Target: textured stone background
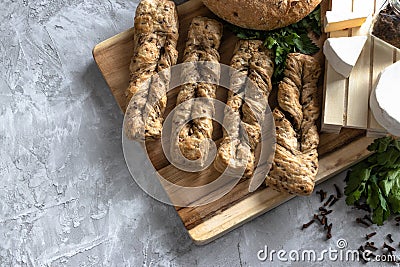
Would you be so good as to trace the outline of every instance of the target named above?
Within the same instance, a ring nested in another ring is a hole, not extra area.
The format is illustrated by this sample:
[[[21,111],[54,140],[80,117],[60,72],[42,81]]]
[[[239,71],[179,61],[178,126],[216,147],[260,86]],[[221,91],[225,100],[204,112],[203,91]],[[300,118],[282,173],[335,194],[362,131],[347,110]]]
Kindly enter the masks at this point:
[[[2,0],[0,12],[0,218],[0,266],[224,266],[258,266],[257,252],[266,245],[271,249],[318,249],[336,248],[336,239],[347,238],[350,248],[358,248],[366,232],[372,232],[354,224],[355,217],[362,213],[346,207],[342,198],[331,217],[334,225],[332,240],[325,241],[324,234],[315,226],[300,232],[299,226],[308,221],[319,204],[318,197],[297,198],[262,216],[206,246],[200,247],[193,245],[173,208],[157,202],[141,191],[131,177],[126,167],[121,148],[121,126],[123,117],[92,59],[91,50],[98,43],[132,26],[133,14],[138,1],[118,0],[101,1],[97,0]],[[379,230],[379,236],[374,239],[378,245],[383,244],[383,236],[394,230],[392,221]],[[342,184],[342,175],[322,185],[333,193],[333,182]],[[326,260],[325,265],[333,265]]]

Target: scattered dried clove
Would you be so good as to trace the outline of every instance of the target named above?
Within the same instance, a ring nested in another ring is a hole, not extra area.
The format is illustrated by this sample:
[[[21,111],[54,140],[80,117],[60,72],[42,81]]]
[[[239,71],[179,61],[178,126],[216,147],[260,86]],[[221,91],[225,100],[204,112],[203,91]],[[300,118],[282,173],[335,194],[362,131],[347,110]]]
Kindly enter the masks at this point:
[[[328,222],[328,218],[326,218],[325,225],[324,226],[324,230],[327,230],[328,228],[328,224],[329,226]]]
[[[321,189],[322,190],[317,191],[316,194],[320,195],[321,202],[323,202],[326,197],[327,193],[328,192],[326,192]]]
[[[400,224],[400,223],[396,223],[396,226],[399,226]]]
[[[323,212],[327,212],[328,210],[327,209],[323,207],[319,207],[319,211]]]
[[[331,232],[332,228],[332,223],[330,224],[329,225],[327,229],[327,236],[326,234],[327,239],[330,239],[332,236]]]
[[[361,245],[358,249],[359,254],[362,262],[364,263],[362,264],[367,264],[369,261],[367,259],[366,260],[364,256],[365,248],[362,246]],[[370,255],[369,255],[370,257],[372,256]]]
[[[333,212],[333,210],[329,210],[325,212],[323,211],[322,213],[321,211],[321,215],[325,216],[328,215]]]
[[[318,214],[314,214],[314,217],[313,218],[317,220],[322,224],[320,225],[323,225],[322,221],[322,217],[321,219]]]
[[[374,247],[374,242],[366,242],[365,248],[369,248],[375,251],[379,249],[375,246]]]
[[[376,232],[372,232],[372,233],[366,235],[366,239],[368,240],[375,235],[376,235]]]
[[[385,241],[383,246],[384,250],[386,248],[389,252],[393,252],[397,250],[391,246],[387,244],[386,243]]]
[[[305,224],[304,223],[301,229],[302,230],[306,229],[307,228],[316,221],[314,219],[309,222]]]
[[[366,255],[368,259],[376,259],[377,256],[373,253],[371,252],[369,252],[368,255]],[[368,263],[368,261],[364,261],[364,263]]]
[[[328,238],[326,239],[331,239],[332,237],[332,235],[329,231],[326,236]]]
[[[360,224],[362,224],[368,227],[371,226],[361,218],[356,218],[356,222]]]
[[[320,214],[323,216],[329,215],[329,214],[333,212],[333,210],[327,210],[327,209],[323,207],[319,207]]]
[[[361,246],[356,250],[358,250],[361,260],[362,258],[363,263],[367,263],[366,259],[362,256],[364,251],[365,251],[365,248],[362,246]]]
[[[326,206],[334,199],[334,195],[330,195],[327,201],[325,202],[323,206],[325,207]]]
[[[335,190],[336,188],[337,198],[341,199],[340,198],[342,197],[342,193],[338,186],[335,184],[334,183]]]
[[[323,216],[321,221],[322,225],[327,225],[327,217]]]
[[[334,196],[332,201],[329,205],[328,207],[330,207],[334,205],[334,204],[340,199]]]
[[[392,236],[393,235],[389,234],[386,236],[389,242],[392,243],[395,241],[392,239]]]

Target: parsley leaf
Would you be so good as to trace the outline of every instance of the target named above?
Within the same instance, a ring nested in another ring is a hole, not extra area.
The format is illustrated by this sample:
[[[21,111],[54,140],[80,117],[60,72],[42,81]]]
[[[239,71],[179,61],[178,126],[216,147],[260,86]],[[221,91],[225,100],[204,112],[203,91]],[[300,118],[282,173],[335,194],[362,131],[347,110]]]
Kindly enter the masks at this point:
[[[393,212],[394,213],[400,213],[400,187],[398,183],[396,183],[393,187],[391,193],[388,197],[388,201]]]
[[[306,54],[314,54],[318,52],[319,51],[319,47],[314,44],[307,35],[308,34],[302,34],[301,33],[300,38],[293,39],[293,41],[296,47],[301,53]]]
[[[399,140],[389,137],[377,139],[368,147],[369,150],[375,152],[372,156],[356,165],[352,169],[348,174],[346,181],[347,184],[345,189],[346,201],[347,205],[353,205],[358,202],[364,202],[370,207],[373,212],[372,219],[377,225],[381,225],[388,219],[391,214],[400,214],[400,145]]]
[[[359,164],[355,165],[355,166],[352,172],[350,172],[347,178],[347,185],[345,188],[345,194],[347,195],[357,189],[363,184],[370,178],[371,170],[366,162],[360,162]]]
[[[321,10],[319,5],[317,8],[306,17],[297,23],[278,29],[270,31],[261,31],[245,29],[229,24],[228,26],[233,33],[235,33],[237,37],[248,40],[251,39],[259,39],[264,41],[264,45],[275,52],[275,67],[272,79],[275,84],[283,78],[283,74],[285,67],[287,54],[294,52],[300,52],[304,54],[311,55],[315,54],[320,50],[318,46],[314,44],[308,35],[310,31],[319,36],[321,35]]]

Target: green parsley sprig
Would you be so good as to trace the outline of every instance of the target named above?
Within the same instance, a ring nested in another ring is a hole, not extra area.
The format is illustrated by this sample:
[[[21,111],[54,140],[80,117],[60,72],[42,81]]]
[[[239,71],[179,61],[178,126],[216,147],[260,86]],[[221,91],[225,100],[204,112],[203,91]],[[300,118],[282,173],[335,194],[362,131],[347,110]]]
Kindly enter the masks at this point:
[[[308,34],[311,31],[320,37],[321,33],[321,10],[319,5],[317,8],[306,17],[300,21],[296,23],[283,28],[270,31],[261,31],[244,29],[230,24],[229,27],[236,35],[238,37],[242,39],[259,39],[264,41],[264,45],[269,49],[272,49],[275,53],[275,68],[273,76],[273,80],[275,83],[281,80],[283,76],[283,72],[285,68],[286,58],[289,53],[295,52],[299,52],[310,55],[317,53],[319,51],[319,47],[313,43]]]
[[[365,202],[371,209],[373,213],[372,218],[373,222],[378,225],[382,225],[384,221],[388,219],[391,214],[400,214],[400,141],[391,137],[386,137],[375,140],[368,148],[368,150],[376,152],[367,159],[354,166],[346,178],[347,184],[345,188],[346,202],[349,206],[361,202]]]

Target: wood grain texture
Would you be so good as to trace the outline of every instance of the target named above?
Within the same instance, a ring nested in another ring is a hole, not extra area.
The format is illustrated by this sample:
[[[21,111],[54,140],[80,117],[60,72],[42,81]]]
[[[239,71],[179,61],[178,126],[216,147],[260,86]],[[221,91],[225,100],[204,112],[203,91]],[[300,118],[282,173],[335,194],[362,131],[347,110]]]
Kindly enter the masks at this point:
[[[372,79],[371,83],[373,88],[375,87],[378,80],[380,74],[383,70],[394,62],[394,58],[393,49],[389,49],[388,44],[376,37],[372,37],[373,47],[373,53],[372,58],[373,62],[372,75]],[[385,135],[386,131],[376,120],[371,110],[370,110],[369,114],[368,127],[368,135],[376,137],[377,136]]]
[[[346,127],[361,129],[368,129],[368,113],[369,107],[368,102],[371,89],[370,75],[371,63],[371,42],[369,37],[360,55],[358,60],[351,73],[349,79],[347,105]],[[353,0],[353,12],[374,13],[375,0]],[[366,35],[366,33],[360,30],[360,27],[352,29],[352,36]]]
[[[325,83],[324,88],[324,95],[322,119],[322,130],[325,132],[338,134],[345,124],[346,118],[347,100],[348,80],[334,70],[332,66],[326,61]],[[351,12],[352,10],[353,0],[331,0],[331,10],[335,12]],[[332,31],[329,35],[330,38],[342,37],[346,37],[350,36],[351,30]]]
[[[241,180],[232,191],[219,200],[204,206],[191,208],[175,207],[178,213],[195,244],[205,244],[248,221],[287,201],[294,196],[280,193],[263,186],[253,193],[248,192],[248,180]],[[322,134],[319,148],[320,160],[320,168],[317,178],[317,184],[342,171],[369,155],[366,148],[373,140],[365,137],[365,131],[348,129],[343,129],[340,135],[332,134]],[[128,85],[130,59],[132,51],[132,43],[133,29],[128,30],[101,43],[94,48],[93,53],[95,60],[119,106],[123,112],[127,105],[124,93]],[[195,186],[205,184],[217,178],[218,174],[212,166],[200,173],[188,174],[177,169],[168,162],[163,154],[160,142],[152,142],[146,144],[150,153],[149,157],[155,167],[163,177],[178,184]],[[181,55],[184,47],[188,26],[192,18],[199,15],[214,17],[202,4],[200,0],[192,0],[178,7],[181,27],[178,48]],[[237,39],[226,29],[220,49],[222,63],[228,64],[232,56],[234,46]],[[177,91],[173,90],[168,96],[166,116],[175,105]],[[222,136],[221,128],[216,125],[213,137],[217,144]],[[226,90],[220,88],[217,93],[217,98],[225,102],[227,95]],[[316,56],[323,66],[324,60],[321,51]],[[272,94],[270,100],[272,108],[276,96]],[[328,1],[324,0],[323,5],[323,10],[327,9]],[[322,82],[319,97],[322,99]],[[324,38],[319,39],[319,46],[323,42]]]
[[[346,79],[343,79],[343,76],[336,72],[331,65],[327,61],[326,65],[325,84],[324,96],[323,115],[322,129],[324,132],[331,133],[339,134],[344,124],[345,116],[345,103],[346,95],[347,83]]]

